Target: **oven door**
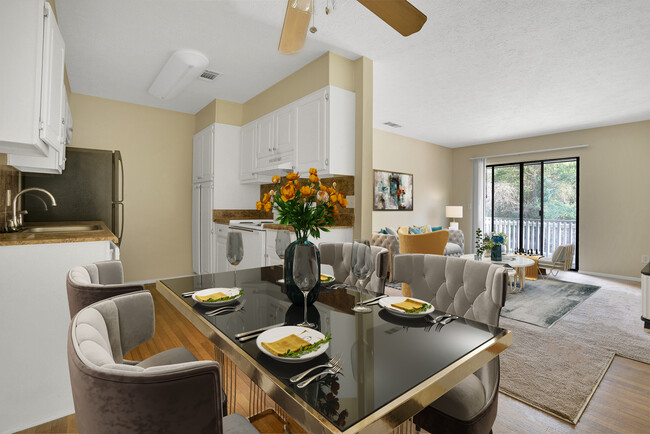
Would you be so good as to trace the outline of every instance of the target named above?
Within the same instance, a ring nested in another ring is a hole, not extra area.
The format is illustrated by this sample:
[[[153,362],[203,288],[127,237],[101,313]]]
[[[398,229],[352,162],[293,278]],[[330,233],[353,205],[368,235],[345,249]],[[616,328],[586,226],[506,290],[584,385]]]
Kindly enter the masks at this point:
[[[243,244],[243,259],[237,267],[237,269],[244,269],[257,268],[265,266],[265,231],[236,226],[230,226],[228,230],[235,232],[241,232]],[[228,264],[228,270],[233,270],[232,265]],[[223,255],[227,252],[224,250]]]

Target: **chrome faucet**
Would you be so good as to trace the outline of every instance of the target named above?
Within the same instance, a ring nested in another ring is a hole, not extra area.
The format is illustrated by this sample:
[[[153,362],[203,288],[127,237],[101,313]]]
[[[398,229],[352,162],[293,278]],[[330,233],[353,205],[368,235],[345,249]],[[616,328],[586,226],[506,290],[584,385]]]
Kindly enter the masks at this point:
[[[15,231],[19,231],[23,224],[23,215],[28,212],[24,210],[20,212],[17,212],[17,206],[19,197],[24,194],[30,192],[34,191],[38,191],[46,194],[50,198],[51,202],[51,206],[57,206],[54,196],[45,189],[33,187],[34,188],[27,188],[22,190],[14,197],[12,209],[12,218],[10,222],[10,230]]]

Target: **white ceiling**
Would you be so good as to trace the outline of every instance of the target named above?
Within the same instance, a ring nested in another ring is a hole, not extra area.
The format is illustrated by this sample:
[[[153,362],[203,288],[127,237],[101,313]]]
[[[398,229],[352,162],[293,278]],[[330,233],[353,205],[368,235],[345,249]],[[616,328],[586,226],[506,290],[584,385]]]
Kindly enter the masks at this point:
[[[374,60],[374,127],[446,146],[453,147],[650,119],[650,0],[410,0],[429,17],[422,31],[405,39],[354,0],[330,0],[335,9],[328,17],[323,13],[327,0],[315,0],[317,34],[309,33],[303,52],[289,56],[278,54],[277,47],[287,0],[56,0],[60,26],[67,46],[66,63],[73,92],[191,113],[195,113],[216,97],[242,103],[329,50],[353,59],[362,55]],[[211,83],[197,80],[172,101],[160,101],[146,93],[149,86],[172,52],[183,47],[202,51],[210,60],[210,68],[224,74]],[[403,125],[399,130],[383,126],[387,120]]]

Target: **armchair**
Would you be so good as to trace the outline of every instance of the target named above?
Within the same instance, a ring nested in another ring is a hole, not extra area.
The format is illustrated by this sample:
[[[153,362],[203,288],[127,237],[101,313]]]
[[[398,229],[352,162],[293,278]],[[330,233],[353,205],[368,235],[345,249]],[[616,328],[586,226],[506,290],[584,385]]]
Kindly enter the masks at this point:
[[[557,276],[559,271],[566,271],[570,270],[573,262],[574,251],[574,247],[573,243],[568,245],[561,245],[556,248],[551,258],[543,257],[539,258],[538,263],[538,269],[543,269],[548,270],[546,274],[542,273],[542,277],[546,279],[554,272],[554,276]]]
[[[134,433],[143,432],[174,433],[179,432],[258,433],[242,415],[223,416],[219,363],[211,361],[198,361],[182,347],[187,357],[163,361],[159,354],[136,365],[125,364],[121,356],[151,338],[154,332],[154,312],[152,295],[145,290],[109,298],[84,308],[71,321],[68,334],[68,362],[77,423],[80,433]]]

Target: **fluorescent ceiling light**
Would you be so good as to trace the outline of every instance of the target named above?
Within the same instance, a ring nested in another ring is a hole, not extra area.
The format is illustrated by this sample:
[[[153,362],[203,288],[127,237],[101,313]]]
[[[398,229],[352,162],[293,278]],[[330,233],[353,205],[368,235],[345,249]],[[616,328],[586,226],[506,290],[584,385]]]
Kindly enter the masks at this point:
[[[158,98],[165,100],[173,98],[177,95],[193,80],[200,76],[209,63],[207,57],[198,51],[184,49],[176,51],[169,59],[149,88],[148,92]]]

